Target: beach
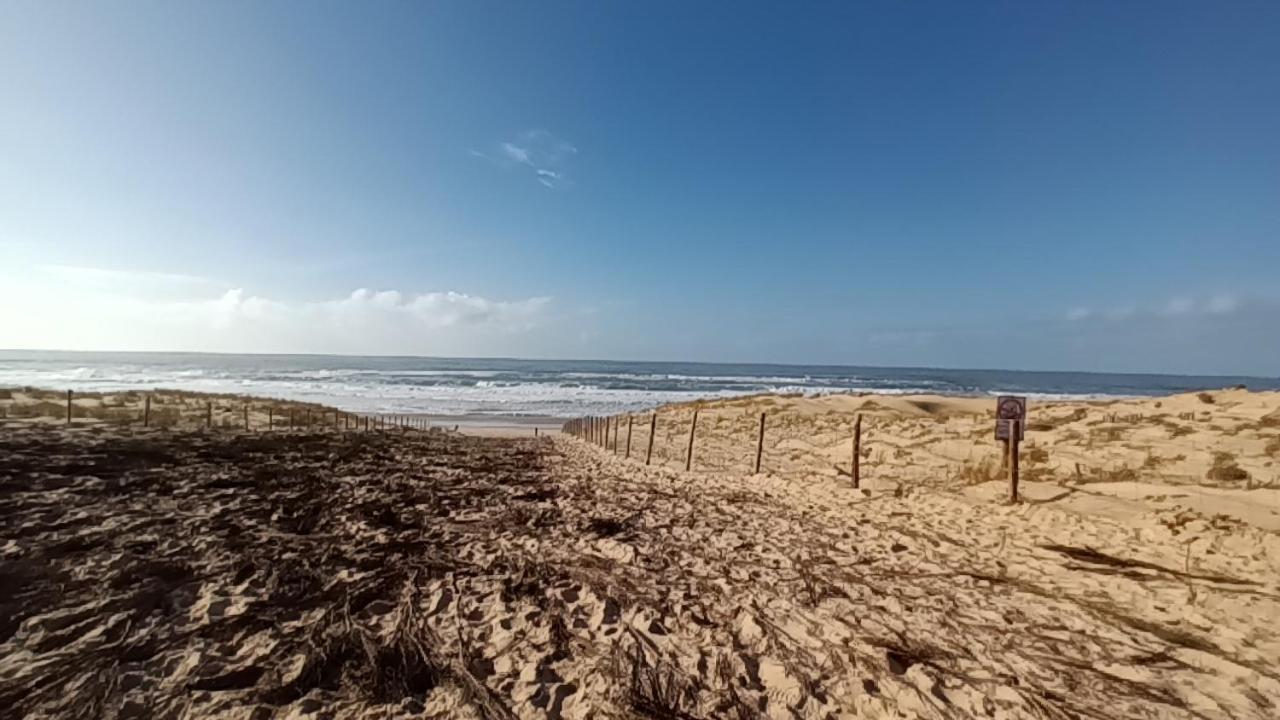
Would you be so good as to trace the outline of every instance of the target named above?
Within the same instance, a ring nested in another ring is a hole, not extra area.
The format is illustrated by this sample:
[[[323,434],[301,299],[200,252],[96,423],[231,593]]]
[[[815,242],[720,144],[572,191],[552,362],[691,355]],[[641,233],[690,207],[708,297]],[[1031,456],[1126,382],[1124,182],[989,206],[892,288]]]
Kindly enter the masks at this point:
[[[95,420],[90,397],[83,418],[15,418],[11,391],[0,432],[5,614],[0,646],[0,704],[28,717],[825,717],[1272,717],[1280,702],[1280,543],[1273,461],[1280,394],[1229,390],[1123,402],[1034,404],[1029,412],[1022,503],[1007,505],[987,398],[893,396],[752,397],[701,403],[691,472],[682,470],[693,405],[660,408],[651,465],[639,453],[648,426],[635,422],[629,459],[624,420],[618,446],[600,447],[571,436],[477,437],[441,427],[351,431],[334,422],[274,431],[199,425],[211,400],[184,393],[171,428]],[[863,414],[862,484],[858,489],[836,468],[849,463],[849,429]],[[760,474],[751,469],[761,411],[768,419]],[[1225,452],[1242,473],[1221,471]]]

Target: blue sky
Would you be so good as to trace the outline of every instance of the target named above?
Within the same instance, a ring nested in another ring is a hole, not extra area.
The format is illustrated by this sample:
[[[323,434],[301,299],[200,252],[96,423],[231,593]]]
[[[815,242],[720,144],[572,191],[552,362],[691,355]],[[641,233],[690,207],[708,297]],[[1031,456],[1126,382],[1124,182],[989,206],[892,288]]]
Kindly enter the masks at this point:
[[[702,360],[1280,374],[1280,3],[487,3],[13,3],[0,7],[0,347],[317,352]]]

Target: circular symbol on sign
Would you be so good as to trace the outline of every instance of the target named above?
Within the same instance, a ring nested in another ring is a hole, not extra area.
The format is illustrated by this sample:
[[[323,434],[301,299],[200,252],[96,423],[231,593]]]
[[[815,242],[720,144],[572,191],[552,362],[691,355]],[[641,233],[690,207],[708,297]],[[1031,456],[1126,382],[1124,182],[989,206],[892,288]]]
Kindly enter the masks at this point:
[[[1001,419],[1019,419],[1022,415],[1022,405],[1017,399],[1007,398],[1000,402],[998,409],[998,417]]]

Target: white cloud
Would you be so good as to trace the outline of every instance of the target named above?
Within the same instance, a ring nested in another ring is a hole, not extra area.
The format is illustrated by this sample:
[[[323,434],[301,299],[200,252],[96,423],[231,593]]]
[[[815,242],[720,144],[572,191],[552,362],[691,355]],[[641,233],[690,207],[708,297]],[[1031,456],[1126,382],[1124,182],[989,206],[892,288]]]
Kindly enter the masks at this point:
[[[548,296],[503,301],[454,291],[413,293],[357,289],[345,297],[323,300],[283,300],[260,296],[199,278],[78,268],[73,271],[45,268],[26,277],[5,277],[0,285],[0,348],[181,350],[239,352],[307,352],[389,354],[465,354],[496,351],[515,336],[534,330],[546,319],[551,300]],[[146,293],[134,291],[144,281],[156,286]],[[99,282],[88,284],[78,281],[94,276]]]
[[[536,181],[548,188],[556,188],[567,184],[567,178],[563,169],[568,160],[578,152],[576,147],[544,130],[526,130],[515,139],[497,143],[497,152],[487,153],[472,149],[469,154],[489,160],[500,166],[512,169],[522,168],[532,172]]]
[[[1198,298],[1182,296],[1172,298],[1162,305],[1140,305],[1131,303],[1116,306],[1097,312],[1082,306],[1069,309],[1066,313],[1066,319],[1073,322],[1093,319],[1117,322],[1133,319],[1154,319],[1159,317],[1178,322],[1188,322],[1198,318],[1238,313],[1247,304],[1246,299],[1230,294],[1220,294],[1215,296]]]
[[[530,160],[528,150],[504,141],[501,145],[503,152],[512,160],[518,163],[529,164]]]
[[[1239,307],[1239,301],[1236,297],[1228,295],[1219,295],[1210,299],[1206,307],[1207,311],[1214,314],[1225,314],[1233,312]]]

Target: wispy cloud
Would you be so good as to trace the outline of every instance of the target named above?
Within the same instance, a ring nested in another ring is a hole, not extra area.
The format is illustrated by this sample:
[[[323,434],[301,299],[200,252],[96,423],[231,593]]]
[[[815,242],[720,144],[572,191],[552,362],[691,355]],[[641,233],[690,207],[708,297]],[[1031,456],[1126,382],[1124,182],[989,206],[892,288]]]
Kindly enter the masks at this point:
[[[468,150],[471,155],[488,160],[501,167],[509,169],[530,171],[537,182],[548,188],[563,187],[569,183],[565,168],[570,159],[578,153],[576,146],[544,130],[526,130],[513,139],[496,143],[494,151],[486,152],[474,149]]]
[[[1239,307],[1240,303],[1239,299],[1231,295],[1220,295],[1214,297],[1209,300],[1206,306],[1206,310],[1213,314],[1226,314],[1236,311]]]
[[[1077,322],[1092,318],[1104,320],[1117,321],[1143,317],[1189,318],[1210,315],[1225,315],[1235,313],[1241,308],[1242,299],[1232,294],[1220,294],[1215,296],[1198,298],[1184,296],[1174,297],[1161,304],[1140,305],[1131,303],[1096,309],[1082,306],[1070,308],[1065,312],[1065,317],[1068,321]]]

